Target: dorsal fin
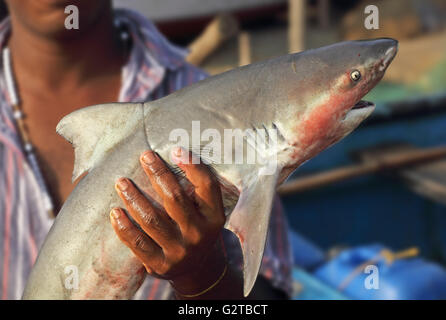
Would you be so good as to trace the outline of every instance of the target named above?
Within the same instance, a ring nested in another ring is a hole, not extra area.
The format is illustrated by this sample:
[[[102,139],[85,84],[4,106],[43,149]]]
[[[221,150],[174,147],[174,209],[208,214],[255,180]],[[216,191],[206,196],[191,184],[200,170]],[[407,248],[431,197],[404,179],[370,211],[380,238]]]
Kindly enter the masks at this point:
[[[134,128],[143,121],[143,104],[139,103],[110,103],[87,107],[71,113],[63,118],[57,125],[56,131],[73,145],[75,152],[75,161],[72,179],[73,182],[83,173],[90,170],[102,160],[107,152],[113,148],[118,143],[132,133]]]

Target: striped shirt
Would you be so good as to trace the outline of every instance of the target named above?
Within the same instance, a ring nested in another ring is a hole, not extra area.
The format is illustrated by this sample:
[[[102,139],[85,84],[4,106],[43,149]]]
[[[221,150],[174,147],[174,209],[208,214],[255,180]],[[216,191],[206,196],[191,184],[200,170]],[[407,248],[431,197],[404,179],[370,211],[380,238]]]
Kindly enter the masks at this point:
[[[37,255],[38,251],[53,221],[46,212],[43,194],[44,187],[27,161],[14,119],[12,108],[5,81],[3,66],[0,66],[0,298],[5,299],[20,299],[28,276]],[[129,32],[132,44],[129,60],[122,70],[122,83],[119,96],[119,102],[138,102],[155,100],[195,82],[203,79],[208,75],[199,69],[185,62],[186,51],[170,43],[159,32],[154,25],[143,16],[133,11],[121,9],[115,11],[115,22]],[[260,273],[270,281],[273,286],[291,294],[291,273],[292,259],[288,238],[287,223],[279,200],[276,199],[271,217],[266,247]],[[134,298],[139,299],[167,299],[172,297],[171,285],[166,281],[148,276]],[[242,260],[237,239],[232,233],[224,231],[224,238],[229,258],[240,265]],[[9,17],[0,24],[0,51],[5,47],[11,28]]]

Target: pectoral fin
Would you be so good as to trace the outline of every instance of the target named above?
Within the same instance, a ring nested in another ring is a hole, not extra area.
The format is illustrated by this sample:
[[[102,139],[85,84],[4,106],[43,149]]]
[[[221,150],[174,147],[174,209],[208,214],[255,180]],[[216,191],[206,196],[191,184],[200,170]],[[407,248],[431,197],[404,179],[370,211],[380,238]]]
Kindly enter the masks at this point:
[[[72,144],[75,150],[75,163],[73,172],[72,181],[76,180],[82,173],[89,170],[99,163],[112,148],[133,132],[136,127],[143,121],[143,105],[140,103],[111,103],[107,104],[97,105],[75,111],[64,117],[57,125],[56,131]]]
[[[228,221],[226,228],[235,233],[239,239],[241,245],[243,256],[244,294],[245,298],[250,292],[254,285],[261,265],[266,239],[277,179],[277,175],[265,175],[259,176],[259,180],[241,192],[240,197]]]

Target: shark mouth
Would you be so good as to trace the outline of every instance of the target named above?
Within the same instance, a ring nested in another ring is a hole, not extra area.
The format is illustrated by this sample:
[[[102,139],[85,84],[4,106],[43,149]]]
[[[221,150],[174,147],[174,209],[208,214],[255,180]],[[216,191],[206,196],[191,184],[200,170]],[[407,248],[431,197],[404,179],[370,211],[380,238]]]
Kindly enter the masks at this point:
[[[374,103],[362,100],[361,100],[355,104],[350,110],[348,110],[343,119],[343,122],[346,123],[351,122],[355,123],[357,122],[358,124],[373,112],[375,105]]]
[[[374,107],[374,103],[367,101],[361,100],[355,104],[352,108],[351,110],[356,110],[370,107]]]

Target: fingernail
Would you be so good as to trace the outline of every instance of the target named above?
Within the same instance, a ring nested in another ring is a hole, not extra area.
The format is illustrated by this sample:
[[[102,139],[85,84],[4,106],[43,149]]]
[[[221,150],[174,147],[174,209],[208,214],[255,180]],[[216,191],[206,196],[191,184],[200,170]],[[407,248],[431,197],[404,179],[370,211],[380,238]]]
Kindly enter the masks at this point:
[[[120,215],[120,211],[117,209],[112,209],[112,211],[110,213],[113,219],[119,219]]]
[[[128,183],[126,179],[124,178],[122,178],[117,181],[117,186],[121,191],[125,191],[128,187]]]
[[[142,159],[144,163],[149,165],[153,163],[155,161],[155,157],[153,153],[154,152],[148,151],[147,151],[143,154]]]
[[[183,152],[181,151],[183,151],[181,147],[174,147],[172,150],[172,154],[176,157],[181,157]]]
[[[187,162],[184,156],[183,148],[179,147],[173,147],[171,151],[171,158],[172,162],[178,165],[183,164]]]

